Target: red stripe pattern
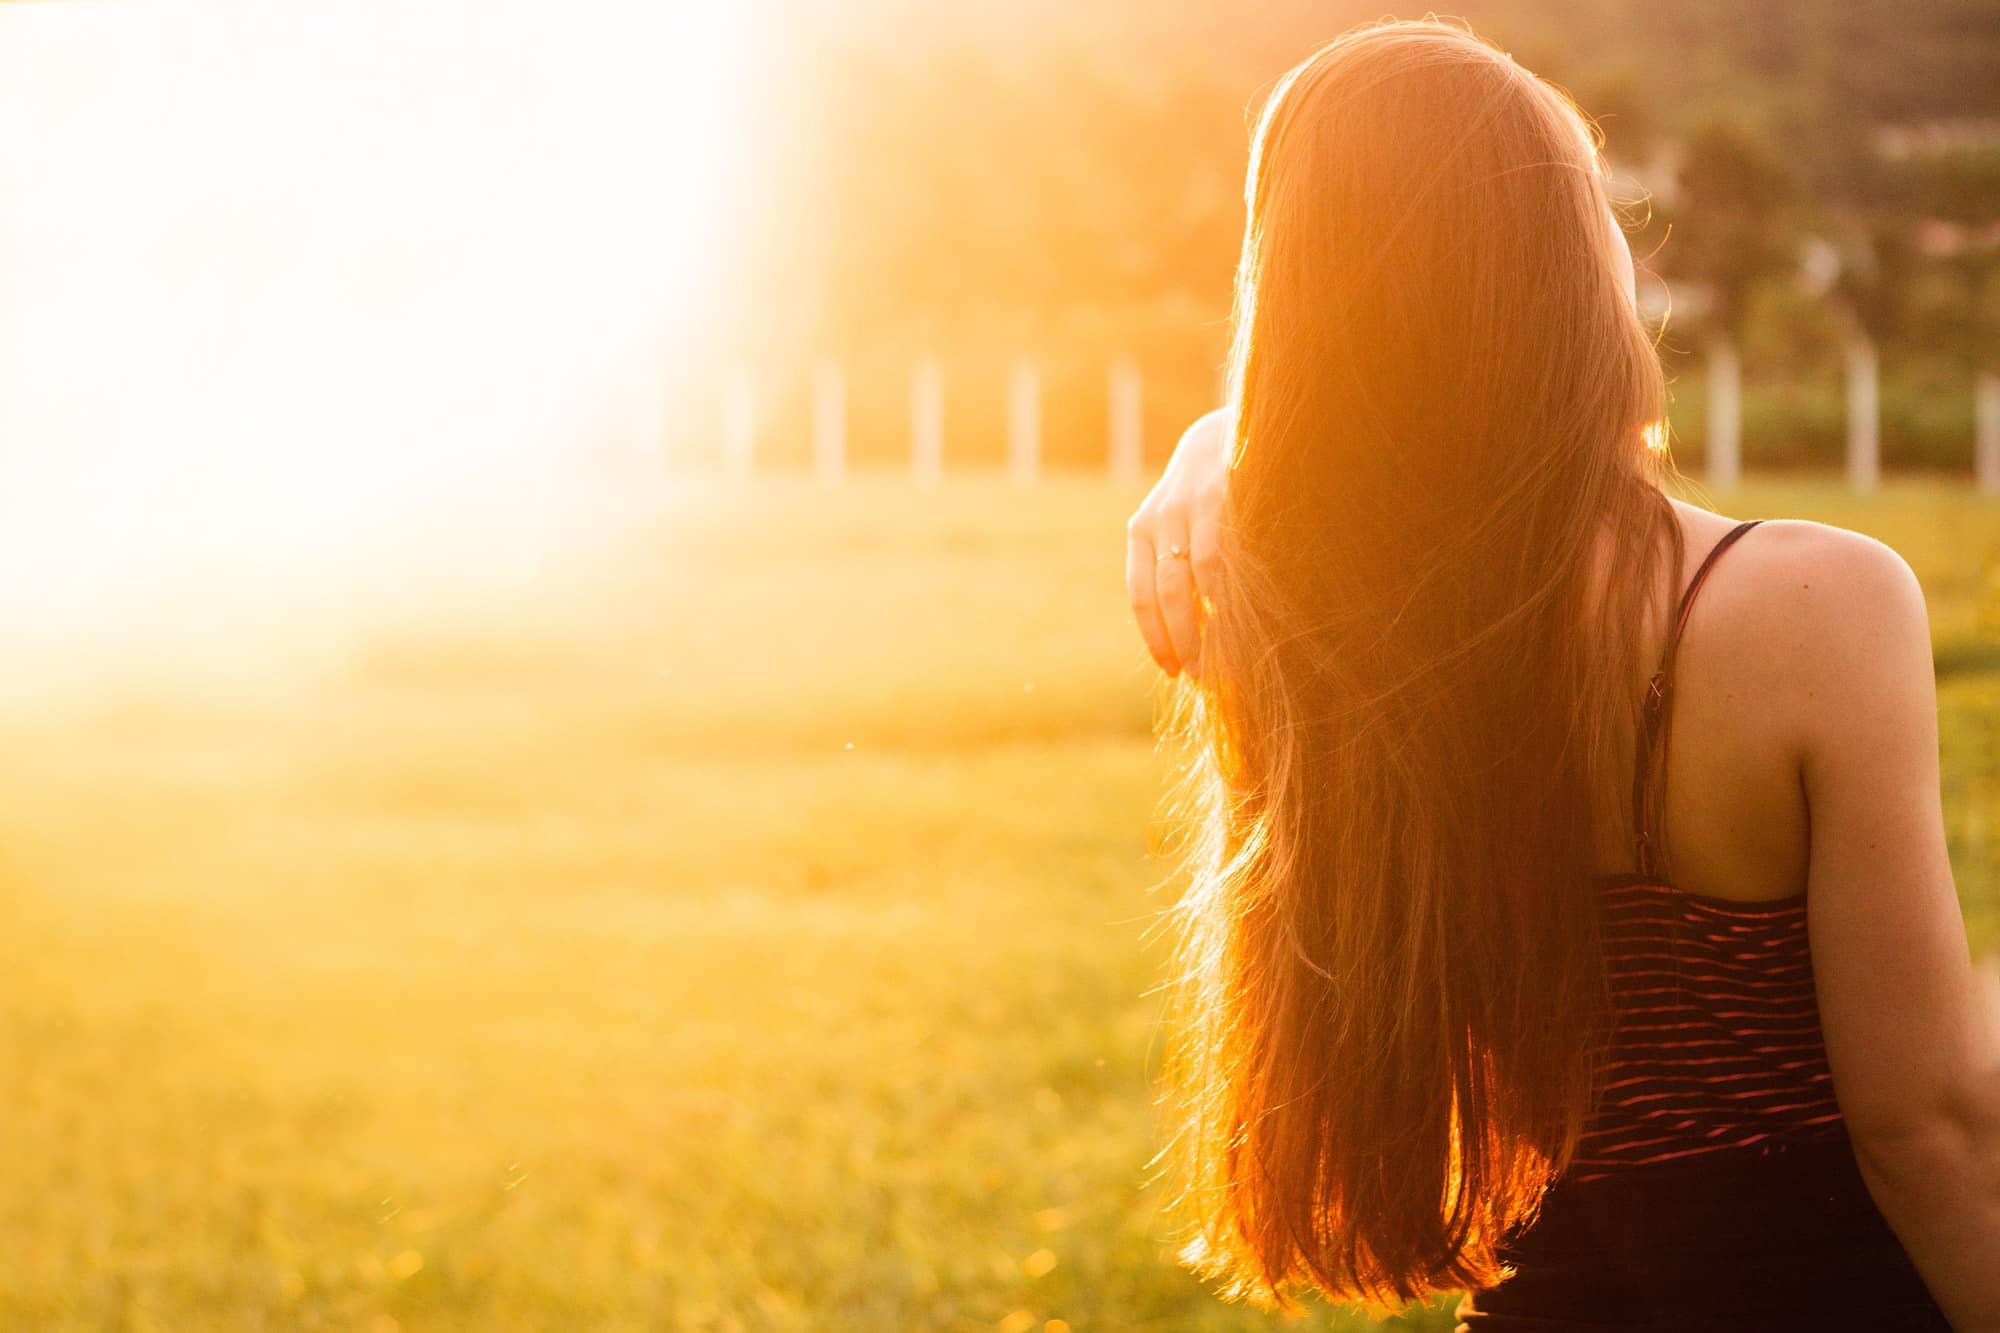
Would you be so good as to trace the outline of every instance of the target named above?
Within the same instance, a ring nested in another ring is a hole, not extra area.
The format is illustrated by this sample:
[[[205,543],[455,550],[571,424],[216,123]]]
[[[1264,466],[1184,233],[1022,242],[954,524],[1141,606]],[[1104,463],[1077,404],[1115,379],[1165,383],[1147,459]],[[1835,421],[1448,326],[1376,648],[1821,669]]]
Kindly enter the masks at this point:
[[[1605,881],[1600,899],[1604,946],[1616,1013],[1615,1027],[1600,1070],[1598,1099],[1569,1172],[1577,1180],[1599,1179],[1630,1168],[1718,1153],[1753,1150],[1774,1140],[1831,1137],[1844,1133],[1822,1039],[1807,938],[1804,894],[1768,903],[1735,903],[1629,877]]]

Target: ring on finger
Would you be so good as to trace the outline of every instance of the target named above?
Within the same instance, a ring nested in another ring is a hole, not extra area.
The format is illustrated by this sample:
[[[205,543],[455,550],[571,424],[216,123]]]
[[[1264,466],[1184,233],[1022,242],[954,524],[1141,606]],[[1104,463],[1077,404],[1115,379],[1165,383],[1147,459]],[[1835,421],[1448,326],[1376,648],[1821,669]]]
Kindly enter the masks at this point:
[[[1187,553],[1182,546],[1175,544],[1170,546],[1166,552],[1156,555],[1156,563],[1161,560],[1187,558]]]

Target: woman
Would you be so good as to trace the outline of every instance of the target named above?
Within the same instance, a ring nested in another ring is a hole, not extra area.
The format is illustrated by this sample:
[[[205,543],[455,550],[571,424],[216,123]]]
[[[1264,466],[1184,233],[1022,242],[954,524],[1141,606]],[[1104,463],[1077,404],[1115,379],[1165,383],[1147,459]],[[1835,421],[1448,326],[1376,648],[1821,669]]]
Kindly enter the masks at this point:
[[[1636,308],[1631,257],[1608,205],[1594,130],[1561,93],[1459,27],[1429,22],[1370,25],[1330,43],[1278,82],[1255,134],[1231,367],[1238,411],[1198,422],[1129,528],[1128,580],[1140,629],[1177,686],[1175,728],[1187,742],[1188,887],[1180,906],[1172,1087],[1191,1263],[1233,1295],[1278,1302],[1299,1289],[1380,1304],[1466,1290],[1462,1329],[2000,1328],[2000,1005],[1970,963],[1942,833],[1934,685],[1923,595],[1901,558],[1870,538],[1809,522],[1736,523],[1663,494],[1663,372]]]

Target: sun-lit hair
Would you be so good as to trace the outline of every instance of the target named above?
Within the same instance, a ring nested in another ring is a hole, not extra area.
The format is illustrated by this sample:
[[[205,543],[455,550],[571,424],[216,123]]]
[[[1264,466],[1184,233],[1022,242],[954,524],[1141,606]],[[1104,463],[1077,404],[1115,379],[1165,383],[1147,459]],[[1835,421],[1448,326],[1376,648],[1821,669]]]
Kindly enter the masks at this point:
[[[1281,1304],[1305,1289],[1383,1306],[1499,1281],[1498,1242],[1535,1214],[1543,1189],[1568,1162],[1591,1101],[1593,1042],[1609,1016],[1592,873],[1594,828],[1618,830],[1666,570],[1680,569],[1681,539],[1662,482],[1664,386],[1655,344],[1623,285],[1594,127],[1561,92],[1460,26],[1429,20],[1369,25],[1342,35],[1282,78],[1264,108],[1251,159],[1230,378],[1240,397],[1219,589],[1206,631],[1201,681],[1179,684],[1168,726],[1187,746],[1181,785],[1188,884],[1179,906],[1168,1098],[1190,1239],[1184,1258],[1234,1296]]]

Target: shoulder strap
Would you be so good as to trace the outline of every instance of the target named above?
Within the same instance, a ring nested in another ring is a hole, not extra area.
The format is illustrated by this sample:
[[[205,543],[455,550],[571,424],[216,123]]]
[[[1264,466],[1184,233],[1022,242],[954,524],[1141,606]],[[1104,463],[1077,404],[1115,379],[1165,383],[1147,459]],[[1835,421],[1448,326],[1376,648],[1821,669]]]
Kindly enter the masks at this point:
[[[1634,826],[1637,833],[1638,872],[1648,878],[1659,873],[1659,813],[1663,807],[1657,787],[1664,783],[1673,683],[1673,671],[1678,647],[1696,597],[1722,553],[1763,520],[1749,520],[1736,525],[1715,544],[1697,569],[1680,600],[1660,662],[1649,683],[1643,709],[1643,717],[1633,794]],[[1653,780],[1656,771],[1661,774],[1660,784]]]

